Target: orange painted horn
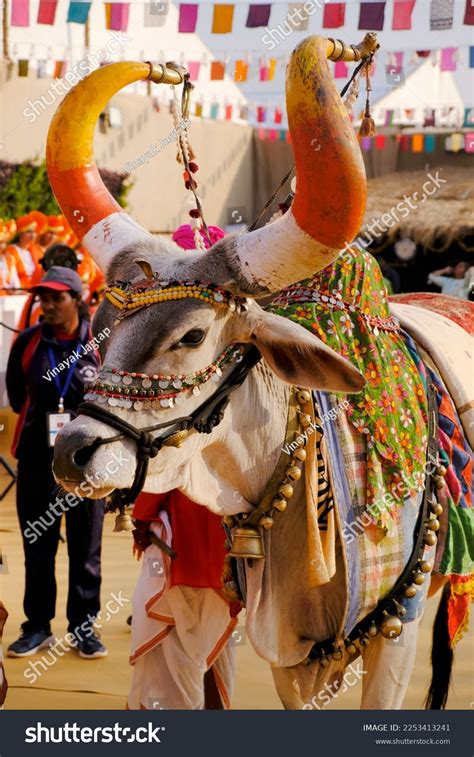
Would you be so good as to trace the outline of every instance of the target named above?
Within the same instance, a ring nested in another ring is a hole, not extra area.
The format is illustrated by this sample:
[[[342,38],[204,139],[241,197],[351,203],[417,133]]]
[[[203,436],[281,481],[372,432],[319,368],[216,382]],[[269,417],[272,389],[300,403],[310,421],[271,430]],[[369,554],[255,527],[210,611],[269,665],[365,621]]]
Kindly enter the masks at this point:
[[[120,62],[108,65],[94,71],[72,89],[60,104],[52,120],[47,137],[46,160],[49,180],[59,206],[79,240],[83,240],[98,264],[105,269],[120,248],[148,234],[128,216],[110,194],[101,178],[93,157],[93,140],[96,123],[112,96],[130,83],[148,79],[157,83],[180,84],[184,79],[185,69],[172,63],[164,65],[146,63]]]
[[[316,36],[306,38],[293,52],[287,69],[286,88],[286,102],[296,168],[296,194],[291,208],[281,219],[261,229],[242,235],[237,242],[238,257],[245,276],[255,285],[274,291],[307,277],[331,263],[346,244],[352,242],[360,228],[364,215],[366,200],[366,179],[364,165],[359,145],[347,112],[335,85],[327,60],[357,61],[372,55],[379,46],[375,34],[369,33],[359,46],[346,46],[343,42]]]

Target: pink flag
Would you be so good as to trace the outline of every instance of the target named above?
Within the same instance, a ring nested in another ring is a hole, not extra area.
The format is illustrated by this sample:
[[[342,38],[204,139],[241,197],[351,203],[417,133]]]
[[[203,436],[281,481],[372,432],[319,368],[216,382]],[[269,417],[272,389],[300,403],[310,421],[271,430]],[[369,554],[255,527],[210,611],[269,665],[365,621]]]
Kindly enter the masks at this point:
[[[266,119],[266,111],[265,107],[261,106],[257,106],[257,122],[260,123],[264,123]]]
[[[225,119],[227,120],[231,120],[232,118],[232,114],[233,108],[232,104],[228,104],[226,105],[225,106]]]
[[[29,0],[12,0],[11,22],[11,26],[20,27],[29,27]]]
[[[456,47],[451,47],[449,48],[445,48],[441,50],[441,54],[440,71],[456,71],[456,61],[454,57],[457,49]]]
[[[54,25],[55,21],[55,17],[57,6],[58,0],[40,0],[40,2],[38,10],[37,23],[40,24]]]
[[[392,30],[410,30],[412,27],[411,17],[414,5],[415,5],[415,0],[394,0],[394,5],[392,25]]]
[[[282,118],[283,112],[282,114],[282,109],[276,106],[275,110],[274,119],[274,123],[277,124],[281,124],[282,122]]]
[[[395,65],[401,69],[403,64],[403,62],[404,52],[402,51],[400,52],[395,52],[393,53],[395,60]]]
[[[129,16],[129,3],[105,3],[106,21],[106,29],[114,31],[127,31]]]
[[[465,145],[464,145],[466,154],[467,153],[474,153],[474,132],[470,132],[472,133],[467,133],[464,135],[465,139]]]
[[[199,77],[200,68],[201,62],[199,61],[189,61],[187,65],[190,78],[191,81],[197,81]]]
[[[194,33],[196,28],[198,9],[198,4],[180,4],[180,9],[178,29],[179,33]]]
[[[338,61],[336,62],[335,63],[334,70],[334,74],[335,78],[347,78],[348,74],[348,67],[344,61]]]
[[[261,62],[260,64],[259,71],[259,75],[260,81],[268,81],[269,79],[269,67],[267,63],[265,62]]]

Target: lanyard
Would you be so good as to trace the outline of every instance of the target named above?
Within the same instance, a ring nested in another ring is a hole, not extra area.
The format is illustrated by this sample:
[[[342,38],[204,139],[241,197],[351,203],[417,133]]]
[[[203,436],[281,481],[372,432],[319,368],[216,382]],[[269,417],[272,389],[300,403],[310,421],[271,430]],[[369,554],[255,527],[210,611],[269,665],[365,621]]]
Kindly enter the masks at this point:
[[[68,368],[63,386],[62,386],[58,375],[54,373],[54,380],[60,396],[59,401],[58,412],[60,413],[64,412],[64,399],[70,386],[73,374],[76,366],[74,361]],[[48,354],[52,372],[58,366],[56,366],[54,353],[51,347],[48,347]]]

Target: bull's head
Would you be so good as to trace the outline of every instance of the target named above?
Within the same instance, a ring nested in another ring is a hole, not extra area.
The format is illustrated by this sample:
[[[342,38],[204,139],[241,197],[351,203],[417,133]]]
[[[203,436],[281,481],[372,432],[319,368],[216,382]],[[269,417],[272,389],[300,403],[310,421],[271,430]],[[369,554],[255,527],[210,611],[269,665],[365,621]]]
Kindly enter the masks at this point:
[[[156,290],[162,282],[211,282],[226,291],[218,307],[199,292],[167,299],[165,294],[135,307],[130,289],[101,304],[93,324],[96,333],[110,327],[112,336],[104,343],[102,381],[107,385],[126,380],[135,393],[123,395],[113,405],[115,414],[140,429],[188,415],[217,390],[212,380],[198,381],[197,391],[181,392],[183,378],[210,366],[207,378],[231,371],[236,357],[225,349],[231,345],[255,345],[272,371],[286,383],[333,391],[356,392],[364,385],[361,376],[350,364],[301,327],[262,310],[252,298],[277,291],[325,267],[335,259],[346,242],[352,240],[360,226],[365,208],[366,188],[364,166],[352,126],[331,77],[326,58],[356,60],[374,50],[377,44],[369,35],[359,49],[318,37],[307,38],[293,52],[287,73],[287,109],[296,165],[297,187],[292,209],[276,222],[257,231],[226,237],[204,253],[186,253],[171,242],[151,235],[136,225],[111,197],[101,180],[91,152],[95,122],[112,95],[129,83],[145,79],[178,84],[183,75],[179,68],[139,63],[115,63],[92,73],[66,96],[53,119],[48,136],[47,159],[49,178],[57,199],[70,224],[106,274],[109,286],[118,281],[136,282],[147,278],[147,287]],[[105,423],[81,415],[65,428],[56,441],[54,469],[57,478],[66,489],[73,489],[89,475],[96,479],[94,497],[104,496],[112,490],[129,488],[135,476],[136,446],[132,439],[118,440],[98,446],[97,442],[118,434]],[[181,448],[164,447],[150,464],[158,492],[188,485],[190,461],[216,439],[191,432]],[[131,401],[143,379],[138,372],[164,384],[152,401]],[[96,486],[113,450],[125,449],[124,462],[111,476],[109,467],[103,487]],[[185,407],[161,400],[165,388],[186,399]],[[213,368],[221,355],[231,358],[216,372]],[[130,309],[120,311],[116,305],[133,303]],[[99,402],[100,390],[92,395],[92,402]],[[117,321],[118,312],[130,315]],[[112,391],[105,391],[104,396],[114,399]],[[251,407],[240,412],[258,412]]]

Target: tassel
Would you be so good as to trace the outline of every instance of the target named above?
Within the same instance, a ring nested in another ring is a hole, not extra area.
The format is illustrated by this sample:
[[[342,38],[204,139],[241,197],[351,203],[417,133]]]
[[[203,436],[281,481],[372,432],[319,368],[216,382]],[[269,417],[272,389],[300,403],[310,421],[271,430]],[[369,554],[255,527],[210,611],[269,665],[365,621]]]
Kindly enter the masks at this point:
[[[370,107],[370,93],[372,89],[370,79],[370,69],[373,55],[367,61],[365,68],[366,84],[366,99],[364,116],[360,125],[359,134],[360,137],[371,137],[375,136],[376,132],[375,122],[371,116]]]

